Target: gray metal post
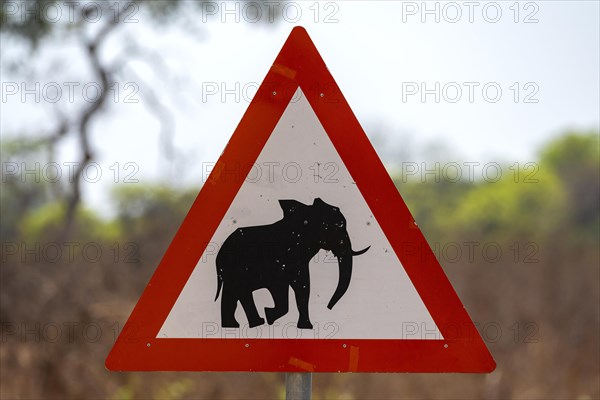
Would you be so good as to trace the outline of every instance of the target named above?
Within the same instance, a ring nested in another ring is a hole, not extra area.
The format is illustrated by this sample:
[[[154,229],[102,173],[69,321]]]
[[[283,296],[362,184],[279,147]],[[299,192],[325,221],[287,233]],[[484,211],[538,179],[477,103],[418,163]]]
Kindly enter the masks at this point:
[[[312,397],[312,373],[286,373],[286,400],[310,400]]]

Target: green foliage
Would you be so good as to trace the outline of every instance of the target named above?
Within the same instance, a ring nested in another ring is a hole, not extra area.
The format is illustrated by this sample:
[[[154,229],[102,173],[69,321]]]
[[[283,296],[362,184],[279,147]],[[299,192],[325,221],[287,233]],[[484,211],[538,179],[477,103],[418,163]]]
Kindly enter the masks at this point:
[[[114,400],[132,400],[135,398],[135,394],[133,386],[131,384],[127,384],[118,388],[112,396],[111,399]]]
[[[557,139],[546,146],[541,153],[541,168],[551,171],[558,177],[564,186],[564,190],[568,200],[567,208],[565,212],[571,223],[579,233],[592,234],[598,237],[598,228],[600,224],[600,181],[599,177],[600,165],[600,137],[597,131],[583,134],[570,133]]]
[[[157,400],[178,400],[183,398],[187,394],[193,391],[195,388],[194,382],[190,379],[184,378],[175,381],[169,384],[165,385],[158,390],[154,397]]]
[[[127,239],[138,244],[140,260],[149,260],[153,263],[161,258],[184,218],[197,194],[197,190],[181,190],[164,186],[136,185],[120,187],[113,194],[118,212],[117,221]]]
[[[551,169],[560,176],[564,178],[572,177],[578,171],[588,168],[593,168],[597,170],[600,165],[600,137],[598,132],[581,133],[569,132],[546,145],[541,152],[541,163]]]
[[[523,167],[517,171],[504,166],[505,173],[498,182],[483,181],[454,183],[445,180],[422,182],[400,178],[395,179],[397,187],[425,235],[439,240],[450,235],[468,235],[479,238],[518,239],[536,240],[558,229],[566,229],[593,237],[598,236],[600,194],[599,177],[600,166],[599,155],[599,136],[597,132],[581,133],[569,133],[550,142],[542,149],[540,162]]]
[[[434,237],[438,239],[446,230],[448,217],[453,215],[464,199],[474,188],[474,185],[466,183],[442,181],[437,183],[431,182],[408,181],[396,178],[395,182],[401,195],[409,208],[415,220],[419,225],[426,237]]]
[[[18,225],[25,215],[52,201],[53,189],[61,189],[56,185],[52,185],[46,182],[38,176],[29,174],[25,177],[20,172],[23,167],[29,168],[46,157],[44,150],[44,144],[42,140],[25,137],[20,138],[2,139],[0,143],[0,157],[2,161],[2,184],[0,192],[0,203],[2,211],[2,222],[0,226],[0,234],[5,240],[15,236],[18,230]]]
[[[51,202],[25,215],[20,224],[20,236],[26,238],[30,241],[37,241],[59,236],[64,228],[65,220],[65,205],[61,202]],[[78,239],[97,240],[107,242],[116,241],[121,235],[119,225],[113,221],[106,221],[102,219],[90,209],[78,208],[75,219],[79,228],[77,235]]]
[[[125,186],[117,188],[113,194],[118,212],[119,218],[122,222],[132,227],[135,225],[146,226],[149,224],[160,224],[161,222],[174,219],[179,220],[186,214],[197,194],[197,190],[180,190],[165,186],[138,185],[134,186]]]
[[[531,240],[538,238],[560,222],[565,204],[562,186],[556,176],[547,172],[539,172],[533,182],[515,182],[513,176],[506,175],[497,182],[481,182],[476,184],[451,213],[440,217],[439,223],[449,230],[454,229],[481,235],[485,237],[505,238],[509,236]],[[527,171],[520,171],[522,175]]]

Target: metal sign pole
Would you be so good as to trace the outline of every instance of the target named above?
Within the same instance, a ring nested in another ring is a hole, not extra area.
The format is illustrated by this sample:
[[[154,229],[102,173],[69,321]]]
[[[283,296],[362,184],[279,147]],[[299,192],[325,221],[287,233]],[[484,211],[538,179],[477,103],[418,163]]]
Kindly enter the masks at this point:
[[[286,400],[311,400],[312,388],[312,373],[286,373]]]

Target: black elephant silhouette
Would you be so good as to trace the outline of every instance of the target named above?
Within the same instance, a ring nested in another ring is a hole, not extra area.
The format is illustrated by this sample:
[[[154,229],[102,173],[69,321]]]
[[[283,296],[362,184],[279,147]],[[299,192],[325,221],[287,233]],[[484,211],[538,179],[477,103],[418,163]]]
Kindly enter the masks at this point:
[[[265,309],[265,314],[268,324],[272,324],[287,313],[289,308],[288,300],[289,286],[294,290],[299,316],[297,327],[301,329],[312,329],[308,311],[310,289],[309,262],[320,249],[331,250],[338,260],[339,276],[337,287],[327,306],[331,310],[348,289],[352,273],[352,257],[365,253],[371,246],[359,251],[353,251],[346,227],[346,219],[338,208],[316,198],[311,206],[294,200],[279,200],[284,215],[282,219],[270,225],[237,228],[224,242],[216,257],[216,264],[218,285],[215,301],[217,300],[222,288],[221,305],[221,327],[237,328],[239,325],[234,316],[238,300],[241,304],[251,328],[264,324],[264,320],[258,313],[252,294],[257,289],[265,288],[269,290],[274,301],[274,307]]]

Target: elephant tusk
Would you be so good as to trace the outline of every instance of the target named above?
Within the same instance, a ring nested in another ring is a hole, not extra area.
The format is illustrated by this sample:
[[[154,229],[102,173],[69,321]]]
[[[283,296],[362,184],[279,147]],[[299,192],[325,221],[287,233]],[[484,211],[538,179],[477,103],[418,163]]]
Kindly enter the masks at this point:
[[[368,247],[362,250],[358,251],[356,251],[352,250],[352,256],[356,256],[364,254],[365,252],[369,250],[371,246],[368,246]]]

